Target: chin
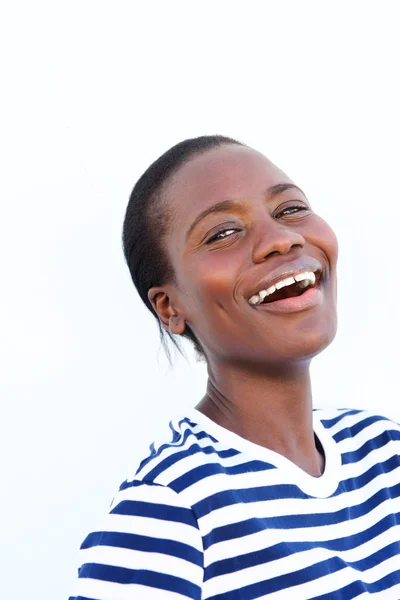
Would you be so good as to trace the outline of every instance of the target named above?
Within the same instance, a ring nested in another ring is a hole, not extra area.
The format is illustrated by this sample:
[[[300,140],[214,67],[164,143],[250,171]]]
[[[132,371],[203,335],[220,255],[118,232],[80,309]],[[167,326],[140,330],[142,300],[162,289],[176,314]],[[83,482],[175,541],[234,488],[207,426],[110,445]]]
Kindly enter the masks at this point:
[[[256,362],[264,363],[264,365],[271,364],[279,365],[311,360],[329,346],[334,339],[336,334],[337,326],[336,319],[331,319],[324,321],[324,327],[318,327],[314,322],[314,327],[310,326],[306,328],[303,327],[294,331],[290,330],[282,331],[281,335],[275,336],[271,343],[270,337],[263,341],[257,352]],[[268,347],[265,345],[267,340]]]
[[[293,336],[293,337],[289,344],[285,344],[286,348],[281,348],[283,357],[287,360],[294,359],[292,360],[311,359],[319,354],[329,346],[335,338],[337,329],[336,322],[328,328],[312,330],[304,332],[299,336]]]

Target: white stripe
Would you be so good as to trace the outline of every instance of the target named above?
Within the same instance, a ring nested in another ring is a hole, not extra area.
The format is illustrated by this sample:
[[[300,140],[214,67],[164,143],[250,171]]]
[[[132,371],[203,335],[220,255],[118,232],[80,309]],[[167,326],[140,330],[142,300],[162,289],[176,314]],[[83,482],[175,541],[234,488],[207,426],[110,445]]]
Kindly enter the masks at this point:
[[[221,593],[257,582],[283,575],[287,575],[302,569],[308,568],[322,561],[326,561],[337,556],[347,563],[355,562],[371,555],[376,551],[386,546],[393,541],[399,541],[400,527],[396,527],[389,541],[383,533],[378,541],[374,540],[369,544],[343,552],[333,551],[323,548],[314,548],[279,559],[215,577],[204,583],[206,593],[216,584]],[[385,565],[393,562],[392,558],[367,571],[369,579],[366,581],[374,581],[382,576],[387,572],[391,572],[389,564],[389,570],[385,572]],[[378,571],[375,575],[370,571]],[[399,562],[398,555],[395,560]]]
[[[103,520],[101,528],[102,531],[122,533],[129,533],[163,539],[169,539],[179,541],[188,544],[201,551],[202,551],[202,542],[199,530],[196,528],[185,524],[139,516],[140,517],[113,514],[108,516]]]
[[[288,515],[302,515],[328,513],[333,513],[346,508],[357,507],[366,502],[383,487],[389,487],[398,483],[400,479],[400,463],[398,468],[388,474],[381,474],[362,488],[343,494],[329,498],[289,499],[265,500],[246,504],[242,503],[221,507],[204,516],[199,519],[202,535],[206,535],[217,527],[238,523],[252,517],[257,518],[280,517]],[[381,483],[384,478],[384,485]]]
[[[179,461],[166,468],[163,472],[156,476],[154,480],[156,482],[166,486],[172,482],[196,468],[204,466],[205,464],[214,465],[218,465],[223,469],[242,464],[244,464],[249,461],[249,458],[242,455],[229,458],[222,460],[218,455],[213,453],[208,455],[199,452],[195,454],[184,457]],[[204,476],[198,483],[201,485],[204,480]]]
[[[153,552],[148,552],[108,546],[96,546],[81,551],[81,558],[82,564],[89,563],[94,563],[136,570],[149,570],[182,578],[184,572],[184,578],[192,581],[196,581],[200,586],[203,578],[203,568],[184,559],[164,554]]]
[[[158,504],[163,504],[181,508],[182,506],[182,498],[171,488],[151,483],[144,483],[141,485],[128,487],[118,492],[115,497],[113,503],[112,508],[114,508],[121,502],[125,500],[141,501],[157,505]],[[191,510],[191,506],[187,506],[188,509]]]
[[[387,431],[387,422],[383,421],[377,421],[372,423],[360,431],[355,435],[344,439],[338,442],[338,446],[341,453],[358,451],[365,443],[372,440]],[[390,443],[396,443],[395,441],[391,440]]]
[[[365,420],[371,417],[375,418],[377,417],[384,417],[379,421],[384,424],[386,430],[391,429],[400,431],[400,426],[396,423],[390,420],[388,420],[382,415],[378,415],[375,413],[365,410],[364,410],[359,413],[347,415],[340,419],[336,424],[331,427],[327,426],[327,430],[331,436],[333,436],[340,431],[347,428],[351,428]],[[324,420],[326,418],[325,414],[321,414],[320,419]],[[332,417],[327,417],[329,418],[336,417],[333,414]]]
[[[356,462],[344,464],[342,467],[341,476],[342,480],[359,477],[368,471],[372,466],[379,465],[394,456],[398,456],[398,450],[393,444],[389,443],[382,447],[374,449],[363,459]],[[393,471],[392,472],[384,473],[385,476],[390,476]],[[400,459],[397,460],[400,466]],[[396,483],[400,483],[398,479]]]
[[[226,540],[216,543],[209,548],[205,554],[205,567],[219,560],[253,552],[264,549],[281,542],[283,540],[288,543],[305,541],[314,542],[323,542],[326,540],[340,539],[343,535],[350,536],[364,531],[372,526],[388,515],[393,514],[393,506],[391,502],[385,502],[377,507],[369,513],[356,519],[349,521],[324,526],[284,529],[274,529],[264,530],[241,537],[236,539]]]
[[[312,597],[328,593],[344,587],[356,581],[362,581],[366,583],[372,583],[381,579],[388,573],[398,569],[398,556],[393,561],[389,560],[382,564],[375,567],[367,572],[361,573],[348,567],[338,572],[321,577],[311,582],[307,582],[303,584],[291,587],[273,595],[274,600],[308,600]],[[381,592],[373,595],[374,600],[378,598],[386,600],[398,600],[399,596],[397,595],[400,588],[400,584],[395,586],[396,592],[392,596],[393,589],[389,591],[384,590]],[[372,594],[363,594],[363,596],[357,596],[357,600],[363,597],[370,599]]]
[[[245,490],[249,488],[266,487],[273,487],[285,483],[290,483],[286,477],[282,477],[282,472],[278,469],[272,469],[264,472],[252,472],[240,474],[229,474],[219,473],[213,474],[204,479],[193,484],[180,493],[186,505],[194,505],[205,498],[224,490]],[[368,460],[342,466],[341,475],[341,479],[360,476],[372,466],[393,456],[393,447],[388,445],[381,449],[374,451],[368,456]],[[399,481],[398,473],[393,479],[393,472],[384,475],[389,478],[385,483],[385,487],[390,485],[390,481],[397,484]],[[294,499],[294,503],[302,501]]]
[[[96,598],[96,600],[188,600],[188,597],[180,594],[151,587],[135,584],[123,584],[111,582],[96,580],[88,578],[84,578],[76,580],[73,596],[81,596],[91,598]]]
[[[225,446],[219,442],[215,443],[211,441],[209,437],[206,437],[199,440],[193,435],[189,435],[187,439],[183,445],[178,447],[175,445],[171,445],[163,449],[160,454],[152,458],[142,469],[138,475],[138,479],[146,479],[147,474],[168,458],[180,452],[184,453],[187,450],[192,446],[197,444],[202,448],[206,448],[210,447],[216,450],[221,451],[226,450],[226,446]],[[190,428],[193,433],[195,433],[195,428]],[[239,453],[240,460],[243,460]],[[200,432],[202,430],[197,427]],[[202,454],[200,450],[199,454]],[[225,460],[224,458],[219,460]],[[157,482],[157,479],[153,480]]]

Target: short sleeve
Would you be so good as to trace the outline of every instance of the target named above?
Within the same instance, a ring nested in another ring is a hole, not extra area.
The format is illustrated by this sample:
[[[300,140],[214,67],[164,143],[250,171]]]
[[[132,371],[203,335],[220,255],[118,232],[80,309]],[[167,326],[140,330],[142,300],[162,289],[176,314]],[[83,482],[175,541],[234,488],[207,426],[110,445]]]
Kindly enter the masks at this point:
[[[187,599],[200,600],[203,578],[203,545],[197,521],[191,508],[182,505],[178,494],[168,487],[144,481],[134,481],[123,485],[111,505],[109,513],[103,520],[98,529],[87,536],[80,549],[80,568],[73,593],[68,600],[180,600]]]

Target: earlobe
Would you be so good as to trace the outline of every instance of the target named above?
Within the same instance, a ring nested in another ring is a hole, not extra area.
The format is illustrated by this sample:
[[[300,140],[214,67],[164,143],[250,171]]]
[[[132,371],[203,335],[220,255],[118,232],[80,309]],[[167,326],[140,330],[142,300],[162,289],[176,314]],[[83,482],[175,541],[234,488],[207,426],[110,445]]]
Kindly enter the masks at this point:
[[[157,314],[164,329],[174,334],[179,335],[184,332],[186,324],[184,319],[172,305],[171,297],[169,296],[164,288],[153,287],[148,292],[148,297],[154,310]]]
[[[174,334],[177,335],[181,335],[185,330],[186,324],[184,319],[178,314],[172,314],[169,320],[169,331]]]

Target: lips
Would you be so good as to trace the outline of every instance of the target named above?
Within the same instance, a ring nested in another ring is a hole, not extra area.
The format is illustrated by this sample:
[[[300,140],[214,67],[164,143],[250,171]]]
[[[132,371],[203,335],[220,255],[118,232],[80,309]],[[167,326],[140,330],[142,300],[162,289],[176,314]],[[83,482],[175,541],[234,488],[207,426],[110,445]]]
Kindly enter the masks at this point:
[[[294,261],[281,264],[281,265],[266,275],[257,282],[246,296],[247,301],[262,290],[267,290],[278,283],[290,277],[294,277],[304,272],[309,271],[316,273],[322,273],[324,269],[322,264],[317,260],[311,257],[303,257]]]
[[[316,306],[322,302],[323,294],[320,285],[324,269],[322,264],[314,258],[304,257],[295,261],[282,264],[257,283],[253,293],[246,301],[256,309],[264,309],[282,312],[295,312]]]

